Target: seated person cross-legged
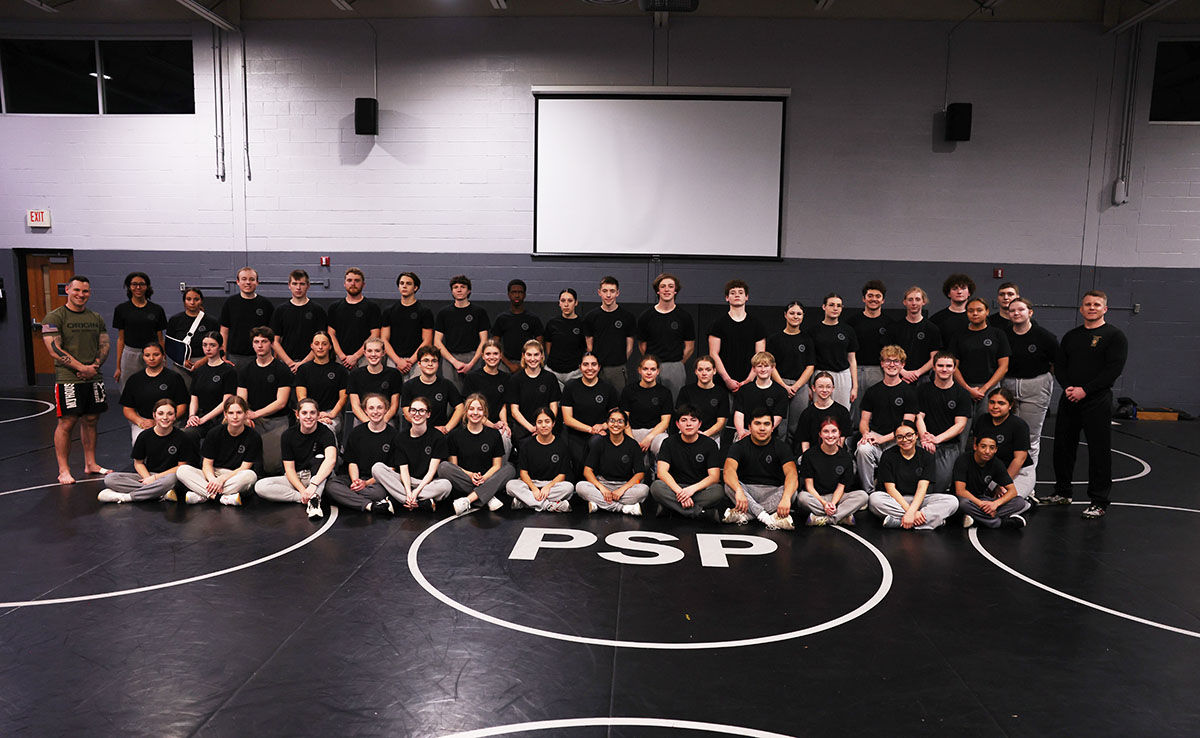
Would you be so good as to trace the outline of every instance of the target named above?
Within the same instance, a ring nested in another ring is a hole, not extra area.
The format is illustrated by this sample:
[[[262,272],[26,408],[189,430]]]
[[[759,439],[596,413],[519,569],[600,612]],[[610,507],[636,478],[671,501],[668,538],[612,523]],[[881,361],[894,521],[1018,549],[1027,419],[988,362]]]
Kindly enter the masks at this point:
[[[439,465],[449,456],[445,435],[427,423],[430,413],[430,402],[423,397],[416,397],[408,407],[409,429],[398,433],[390,462],[378,462],[372,466],[372,475],[387,491],[390,496],[405,509],[436,511],[436,502],[448,497],[453,487],[448,480],[436,478]]]
[[[468,396],[465,402],[465,422],[454,428],[447,437],[449,458],[438,466],[438,477],[450,482],[454,496],[453,507],[456,515],[463,515],[474,506],[485,506],[492,511],[498,511],[504,504],[496,495],[516,474],[515,468],[505,460],[507,456],[500,431],[486,425],[489,412],[487,399],[479,392]]]
[[[880,352],[880,365],[882,372],[882,380],[865,389],[862,400],[859,427],[861,435],[855,453],[857,470],[864,489],[870,492],[876,489],[875,469],[883,452],[894,444],[893,429],[901,422],[915,421],[917,410],[916,392],[910,384],[903,382],[900,375],[906,356],[904,350],[894,345],[887,345]]]
[[[650,493],[659,504],[660,510],[691,518],[709,517],[714,522],[722,522],[720,506],[725,499],[725,491],[721,482],[722,454],[715,440],[701,432],[703,424],[699,410],[694,405],[684,404],[676,408],[676,426],[679,432],[663,442],[657,460],[657,478],[650,486]]]
[[[998,386],[992,390],[987,399],[987,413],[976,418],[972,428],[972,438],[989,437],[995,439],[997,446],[996,458],[1005,466],[1021,498],[1032,498],[1036,482],[1035,468],[1029,454],[1031,446],[1028,426],[1025,421],[1011,412],[1015,404],[1011,390]]]
[[[133,445],[134,472],[110,472],[104,479],[105,488],[99,492],[97,499],[101,502],[119,503],[160,499],[169,493],[173,498],[177,480],[177,470],[185,464],[195,462],[196,450],[191,438],[183,431],[175,427],[176,405],[172,398],[162,398],[155,404],[152,414],[155,426],[140,433]]]
[[[506,484],[506,490],[513,499],[512,504],[513,510],[528,507],[538,511],[566,513],[570,511],[570,498],[576,486],[567,478],[571,471],[570,454],[566,442],[554,434],[555,418],[549,407],[542,407],[532,412],[535,433],[520,445],[518,457],[518,477]]]
[[[931,530],[943,525],[948,517],[958,510],[958,501],[954,495],[928,492],[934,473],[934,460],[932,455],[918,445],[916,427],[906,422],[899,425],[894,433],[896,445],[883,452],[876,471],[876,481],[884,488],[869,495],[869,506],[871,511],[882,518],[883,526],[889,528]]]
[[[835,524],[855,525],[854,513],[867,505],[868,493],[857,488],[854,461],[842,442],[841,433],[837,419],[827,416],[820,424],[821,443],[804,454],[799,465],[800,488],[799,502],[810,511],[806,524],[810,526],[821,526]]]
[[[260,498],[280,502],[304,503],[309,519],[322,518],[321,497],[327,482],[337,464],[337,443],[333,430],[319,421],[320,408],[316,399],[309,397],[300,401],[296,413],[298,423],[284,431],[281,442],[281,453],[284,475],[259,479],[254,490]]]
[[[620,408],[614,408],[609,411],[607,421],[607,437],[599,439],[590,446],[583,470],[584,479],[578,482],[575,488],[576,494],[587,501],[589,514],[597,509],[637,516],[642,514],[641,502],[649,495],[649,487],[642,482],[645,475],[644,454],[635,440],[625,434],[628,423],[628,414]]]
[[[724,464],[723,479],[727,495],[734,503],[734,507],[726,511],[724,522],[744,524],[755,518],[769,529],[791,530],[794,526],[790,513],[792,502],[798,488],[798,476],[795,462],[786,443],[773,435],[775,424],[771,411],[764,408],[756,408],[750,412],[750,436],[732,445]]]
[[[917,399],[919,410],[916,423],[920,436],[920,443],[923,448],[933,454],[935,459],[935,473],[931,491],[940,493],[951,490],[953,465],[962,451],[968,436],[968,425],[972,411],[973,403],[968,392],[953,380],[957,362],[953,354],[941,350],[935,354],[933,361],[933,381],[920,383],[917,389]]]
[[[194,504],[216,499],[223,505],[243,505],[243,495],[251,490],[258,478],[255,468],[261,468],[263,453],[262,439],[256,431],[247,426],[248,404],[244,398],[234,394],[224,401],[224,422],[208,432],[202,444],[202,465],[199,469],[187,464],[178,468],[177,479],[187,488],[185,503]],[[169,492],[165,498],[172,499]]]
[[[968,527],[976,523],[989,528],[1004,527],[1022,528],[1027,524],[1023,514],[1032,506],[1027,499],[1019,496],[1016,488],[1003,463],[996,458],[997,446],[995,439],[985,436],[975,438],[972,451],[962,453],[954,465],[953,478],[960,509],[964,515],[963,526]]]
[[[363,398],[362,405],[369,422],[354,427],[349,433],[341,456],[345,464],[345,472],[336,475],[326,483],[325,493],[342,508],[390,515],[394,514],[395,509],[384,487],[370,473],[376,463],[389,461],[396,447],[397,429],[385,421],[389,401],[380,394],[372,393]]]

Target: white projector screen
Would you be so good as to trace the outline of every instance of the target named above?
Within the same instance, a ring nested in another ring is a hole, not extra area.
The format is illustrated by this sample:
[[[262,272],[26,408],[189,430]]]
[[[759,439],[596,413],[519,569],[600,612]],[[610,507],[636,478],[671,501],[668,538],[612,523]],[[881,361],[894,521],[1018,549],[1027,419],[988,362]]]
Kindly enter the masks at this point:
[[[550,92],[535,87],[536,121],[535,254],[587,256],[608,255],[776,258],[780,257],[784,124],[786,91],[771,90],[769,95],[721,94],[664,94],[664,88],[643,88],[645,93]]]

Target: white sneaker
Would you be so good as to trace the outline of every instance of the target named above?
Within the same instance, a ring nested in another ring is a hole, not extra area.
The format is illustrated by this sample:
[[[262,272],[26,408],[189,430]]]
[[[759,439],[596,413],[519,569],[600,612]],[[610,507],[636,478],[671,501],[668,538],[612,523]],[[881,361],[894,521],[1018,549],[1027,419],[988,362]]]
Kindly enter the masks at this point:
[[[313,495],[307,504],[307,514],[309,519],[316,519],[325,517],[320,504],[320,497]]]
[[[186,493],[184,500],[186,504],[199,504],[208,500],[208,498],[195,492],[189,490]]]
[[[132,502],[131,496],[126,493],[119,493],[106,488],[100,491],[97,497],[98,501],[109,503],[117,503]]]
[[[791,514],[782,518],[775,514],[771,516],[773,521],[778,529],[789,530],[794,530],[794,524]]]
[[[167,501],[174,502],[178,501],[176,493],[174,489],[173,489],[166,492],[162,499]]]
[[[749,522],[750,518],[748,513],[739,512],[734,508],[728,508],[725,513],[722,520],[726,523],[731,524],[745,525]]]
[[[588,501],[587,506],[587,511],[590,515],[598,511],[598,506],[593,501]]]
[[[767,528],[771,530],[775,530],[779,528],[777,521],[778,519],[764,510],[759,514],[757,519]]]
[[[487,506],[488,510],[494,512],[501,509],[505,506],[502,501],[495,496],[488,501]]]
[[[571,507],[569,501],[565,500],[558,500],[560,501],[553,502],[547,505],[546,510],[550,512],[563,513],[570,512]]]
[[[462,497],[454,500],[452,504],[455,516],[460,516],[468,512],[471,506],[467,497]]]
[[[963,519],[962,528],[969,528],[973,526],[975,522],[973,517],[969,515],[964,514]]]
[[[234,494],[229,494],[221,495],[219,499],[220,504],[231,506],[241,506],[242,502],[240,493],[236,493]]]
[[[642,516],[642,509],[640,503],[634,503],[634,504],[622,506],[622,513],[633,516]]]

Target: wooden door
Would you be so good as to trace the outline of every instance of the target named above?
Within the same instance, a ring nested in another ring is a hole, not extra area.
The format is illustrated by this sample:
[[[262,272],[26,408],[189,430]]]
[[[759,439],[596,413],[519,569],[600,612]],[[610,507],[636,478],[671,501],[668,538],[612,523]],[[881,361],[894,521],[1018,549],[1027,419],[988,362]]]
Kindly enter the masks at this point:
[[[32,320],[30,355],[34,358],[34,366],[36,375],[52,375],[54,371],[53,361],[43,343],[40,327],[41,321],[48,312],[66,303],[65,288],[74,272],[72,255],[32,253],[25,256],[25,281],[26,293],[29,297],[29,313]]]

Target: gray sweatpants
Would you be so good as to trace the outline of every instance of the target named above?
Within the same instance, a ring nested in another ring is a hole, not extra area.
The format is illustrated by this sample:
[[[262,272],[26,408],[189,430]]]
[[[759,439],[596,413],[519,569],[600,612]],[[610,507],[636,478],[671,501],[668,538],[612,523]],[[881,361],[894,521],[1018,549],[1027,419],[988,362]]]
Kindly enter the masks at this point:
[[[973,502],[966,498],[959,498],[959,508],[965,515],[969,515],[979,524],[985,527],[994,528],[1000,527],[1004,518],[1023,513],[1030,509],[1031,505],[1027,499],[1018,496],[1000,506],[997,510],[994,517],[988,515]]]
[[[261,435],[263,455],[263,469],[265,473],[275,475],[282,474],[283,469],[282,460],[282,436],[289,426],[289,420],[286,412],[267,418],[260,418],[255,421],[255,430]]]
[[[780,486],[756,484],[743,484],[742,488],[748,499],[748,510],[750,515],[756,518],[764,510],[770,514],[774,514],[783,496],[784,486]],[[731,487],[725,485],[726,496],[731,500],[736,501],[736,493]]]
[[[112,472],[104,477],[104,484],[107,489],[120,493],[129,494],[133,501],[157,500],[174,488],[178,480],[175,472],[166,475],[148,484],[142,484],[140,475],[133,472]]]
[[[650,486],[650,495],[662,506],[677,515],[690,518],[698,518],[707,510],[716,507],[726,500],[725,488],[720,482],[697,491],[692,497],[692,506],[687,508],[683,507],[669,486],[663,480],[655,480]]]
[[[677,397],[680,390],[686,383],[687,378],[685,366],[683,362],[661,362],[659,368],[658,382],[669,390],[672,398]]]
[[[497,472],[478,486],[473,484],[469,473],[457,465],[444,460],[438,467],[437,477],[450,483],[452,493],[457,497],[467,497],[472,491],[477,495],[479,505],[486,505],[510,481],[516,477],[516,471],[511,463],[503,462]]]
[[[948,517],[954,514],[958,509],[958,498],[954,495],[938,493],[927,493],[924,498],[919,509],[925,514],[927,522],[923,525],[915,526],[916,529],[931,530],[943,525]],[[870,494],[868,504],[871,511],[882,518],[890,516],[899,519],[905,514],[905,510],[886,491],[877,491]],[[914,497],[905,495],[904,499],[911,506]]]
[[[952,477],[954,463],[962,452],[958,438],[948,439],[938,446],[934,455],[934,479],[929,491],[940,493],[953,493],[952,486]]]
[[[618,395],[623,391],[627,381],[627,375],[626,364],[618,366],[606,366],[601,368],[599,377],[613,385]]]
[[[517,478],[506,483],[506,490],[509,495],[518,499],[527,506],[539,511],[545,511],[547,506],[551,503],[570,498],[574,492],[575,487],[571,482],[563,481],[552,486],[546,498],[540,501],[534,497],[532,489],[521,479]],[[549,480],[533,480],[540,488]]]
[[[832,516],[835,522],[840,522],[864,506],[868,504],[868,494],[861,490],[846,490],[837,504],[835,514]],[[825,508],[821,500],[803,489],[798,496],[798,502],[816,516],[826,516]]]
[[[877,363],[873,365],[858,363],[858,374],[859,392],[850,409],[852,421],[856,426],[860,417],[861,404],[867,389],[883,379],[882,367]]]
[[[873,444],[859,443],[855,449],[855,459],[856,469],[864,490],[870,492],[875,491],[875,472],[880,458],[886,449],[896,444],[893,440],[882,444]]]
[[[140,371],[145,368],[142,358],[142,349],[124,346],[121,354],[118,358],[119,364],[121,371],[121,377],[118,383],[119,391],[123,392],[125,386],[129,378]]]
[[[344,475],[337,475],[327,480],[324,491],[332,501],[341,506],[352,509],[365,510],[369,504],[382,500],[387,497],[387,492],[377,481],[359,491],[355,491],[350,488],[350,479]]]
[[[808,385],[803,385],[789,401],[787,416],[785,420],[786,428],[786,441],[792,443],[801,412],[810,405],[810,389]],[[795,382],[797,378],[784,378],[785,383],[789,386]]]
[[[400,472],[382,462],[376,462],[371,469],[372,475],[394,500],[402,504],[406,503],[408,498],[404,488]],[[449,496],[452,488],[449,480],[434,477],[417,495],[417,500],[441,500]],[[418,480],[413,480],[414,484]]]
[[[206,499],[208,498],[207,486],[208,482],[205,478],[202,469],[188,465],[184,465],[176,472],[178,480],[190,491],[194,492]],[[248,469],[239,471],[225,479],[223,487],[218,496],[248,492],[254,485],[258,478],[256,472]],[[229,472],[231,470],[215,467],[214,471],[218,476]]]
[[[1004,378],[1000,384],[1012,391],[1016,400],[1016,404],[1012,411],[1028,424],[1030,439],[1030,457],[1033,461],[1032,467],[1036,468],[1040,450],[1040,438],[1053,390],[1053,378],[1050,372],[1036,377],[1026,379]]]
[[[649,487],[645,484],[634,484],[619,498],[611,502],[606,501],[602,492],[598,487],[585,480],[578,482],[575,486],[575,493],[587,501],[596,504],[598,508],[612,512],[621,512],[622,506],[640,503],[646,499],[649,494]],[[625,482],[611,480],[598,476],[599,481],[609,487],[617,487]]]
[[[286,476],[273,476],[258,480],[255,486],[255,492],[261,498],[277,502],[301,503],[301,493],[292,484]],[[307,486],[311,480],[311,473],[308,469],[296,472],[301,481]],[[327,480],[316,485],[316,496],[320,497],[323,493]]]
[[[463,389],[463,375],[459,374],[451,362],[442,357],[440,362],[442,376],[452,383],[460,393]],[[460,353],[452,352],[450,353],[457,360],[464,363],[469,361],[475,356],[475,350]],[[502,363],[501,370],[504,371]]]

